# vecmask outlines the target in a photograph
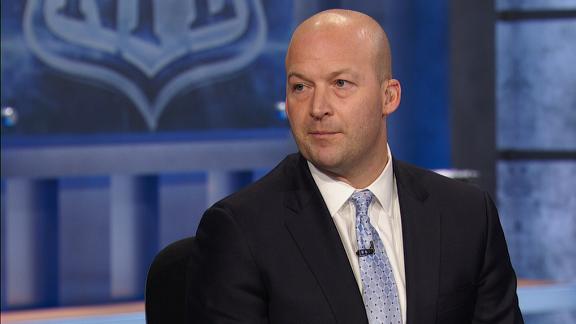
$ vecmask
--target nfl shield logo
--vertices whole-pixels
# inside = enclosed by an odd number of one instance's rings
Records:
[[[23,20],[25,37],[30,48],[41,61],[58,71],[94,81],[110,86],[127,96],[135,105],[152,131],[157,127],[158,120],[165,108],[176,95],[207,82],[212,82],[247,66],[258,56],[266,40],[266,23],[263,9],[259,0],[209,0],[203,1],[185,0],[30,0],[27,4]]]

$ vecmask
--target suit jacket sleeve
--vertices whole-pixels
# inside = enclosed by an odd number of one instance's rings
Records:
[[[504,236],[495,205],[489,195],[485,193],[486,215],[486,234],[484,260],[478,284],[477,297],[473,323],[503,323],[509,324],[524,323],[519,308],[516,292],[517,284],[516,277],[511,264]]]
[[[221,206],[215,206],[206,211],[197,230],[197,240],[202,263],[200,292],[204,311],[203,318],[208,323],[267,323],[266,294],[257,265],[240,225],[236,221],[231,210]]]

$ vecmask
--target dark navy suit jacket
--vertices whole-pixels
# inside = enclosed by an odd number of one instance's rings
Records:
[[[303,157],[298,153],[289,156],[267,175],[257,182],[217,203],[205,212],[197,232],[197,240],[201,262],[200,290],[204,320],[208,323],[337,323],[353,324],[368,323],[362,297],[335,225]],[[402,222],[407,298],[407,324],[522,323],[516,292],[516,277],[511,265],[504,237],[495,207],[488,194],[474,187],[404,163],[394,159],[393,168],[397,183]]]

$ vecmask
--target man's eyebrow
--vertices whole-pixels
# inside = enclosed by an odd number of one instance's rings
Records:
[[[348,74],[355,78],[359,78],[359,74],[357,73],[353,70],[349,68],[345,68],[329,73],[328,77],[331,79],[340,75],[344,74]],[[296,72],[289,72],[287,75],[287,79],[289,79],[292,77],[296,77],[305,80],[309,81],[308,80],[303,74]]]
[[[330,78],[333,78],[343,74],[348,74],[355,78],[356,78],[359,76],[356,72],[349,68],[346,68],[332,72],[329,74]]]
[[[289,72],[287,76],[287,79],[290,79],[291,77],[295,77],[305,80],[307,80],[307,78],[303,75],[297,72]]]

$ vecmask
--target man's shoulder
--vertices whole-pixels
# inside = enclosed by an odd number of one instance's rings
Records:
[[[472,183],[447,177],[436,172],[413,165],[403,161],[394,160],[395,168],[395,176],[400,185],[411,188],[419,195],[427,195],[431,194],[435,197],[449,199],[456,199],[466,197],[484,197],[485,191]]]
[[[243,237],[251,242],[250,244],[266,244],[275,238],[280,233],[284,233],[283,217],[286,204],[286,193],[295,187],[294,182],[298,182],[295,178],[302,174],[302,163],[298,154],[288,156],[277,165],[274,169],[257,181],[215,203],[204,212],[197,231],[197,236],[203,237],[208,233],[215,236],[221,235],[225,236],[236,235],[241,232]]]
[[[287,156],[276,166],[273,169],[258,180],[250,184],[244,188],[228,196],[217,203],[217,205],[226,205],[241,206],[247,204],[258,203],[261,207],[263,203],[269,200],[281,197],[283,193],[294,189],[295,185],[295,180],[302,172],[302,158],[298,153],[294,153]]]
[[[415,197],[426,206],[426,210],[442,216],[443,225],[447,228],[458,228],[463,230],[447,233],[448,236],[459,235],[466,232],[469,239],[480,238],[473,234],[483,233],[479,229],[486,225],[486,215],[492,203],[488,193],[475,185],[441,175],[435,172],[399,162],[396,168],[398,171],[396,176],[400,198],[408,196]]]

